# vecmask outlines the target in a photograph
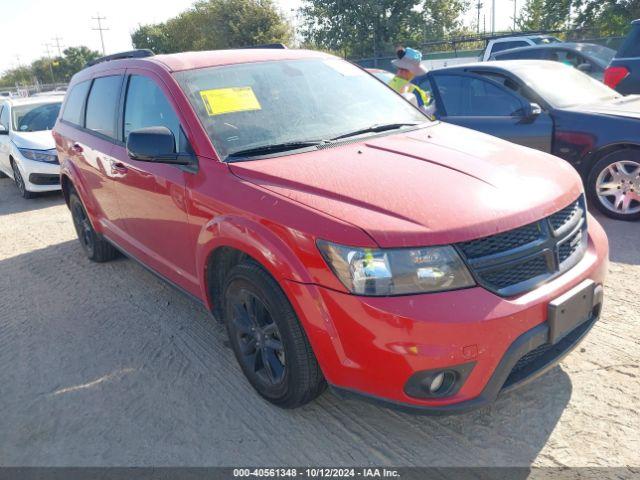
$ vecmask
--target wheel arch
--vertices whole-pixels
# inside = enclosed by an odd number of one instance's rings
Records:
[[[618,142],[605,145],[602,146],[590,153],[587,157],[582,169],[582,175],[585,181],[589,178],[590,173],[597,162],[608,155],[621,150],[633,150],[640,151],[640,143],[628,142]]]
[[[205,225],[201,231],[196,254],[196,261],[203,298],[208,309],[212,311],[216,317],[220,320],[220,297],[226,274],[232,267],[245,260],[253,260],[275,279],[288,297],[284,280],[292,280],[303,283],[311,283],[311,277],[302,262],[284,240],[269,228],[262,224],[241,216],[230,215],[218,217]]]

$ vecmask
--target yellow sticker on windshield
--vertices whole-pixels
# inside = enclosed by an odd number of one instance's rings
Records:
[[[251,87],[235,87],[231,88],[224,88],[199,91],[208,115],[212,116],[243,111],[260,110],[261,106]]]

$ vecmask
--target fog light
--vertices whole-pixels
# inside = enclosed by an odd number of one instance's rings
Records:
[[[434,377],[433,378],[429,386],[429,391],[433,394],[438,392],[438,391],[442,386],[444,382],[445,377],[445,373],[444,372],[440,372]]]

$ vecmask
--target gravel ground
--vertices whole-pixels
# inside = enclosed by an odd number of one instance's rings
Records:
[[[9,179],[0,179],[0,465],[76,466],[213,465],[359,465],[382,464],[393,466],[640,466],[640,448],[640,223],[623,223],[600,218],[610,237],[612,259],[603,316],[579,349],[548,374],[480,411],[453,417],[416,417],[353,401],[339,400],[327,391],[317,402],[294,411],[279,410],[259,398],[244,379],[230,349],[225,346],[225,332],[204,309],[130,260],[122,259],[106,264],[93,264],[84,258],[62,198],[56,193],[28,201],[21,199]]]

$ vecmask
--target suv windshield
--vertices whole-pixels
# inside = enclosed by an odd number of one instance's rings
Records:
[[[22,105],[17,105],[12,108],[12,123],[14,131],[30,132],[46,130],[51,130],[55,124],[61,105],[61,103],[41,103]]]
[[[348,134],[366,134],[404,128],[429,121],[427,117],[390,89],[357,67],[339,59],[325,58],[251,63],[176,72],[176,78],[187,95],[220,156],[225,158],[238,152],[246,152],[251,150],[269,152],[269,145],[279,150],[274,146],[300,148]]]
[[[561,108],[580,105],[619,97],[619,94],[602,83],[579,71],[569,66],[553,62],[540,62],[536,65],[516,66],[512,67],[513,72],[538,94],[554,107]]]

